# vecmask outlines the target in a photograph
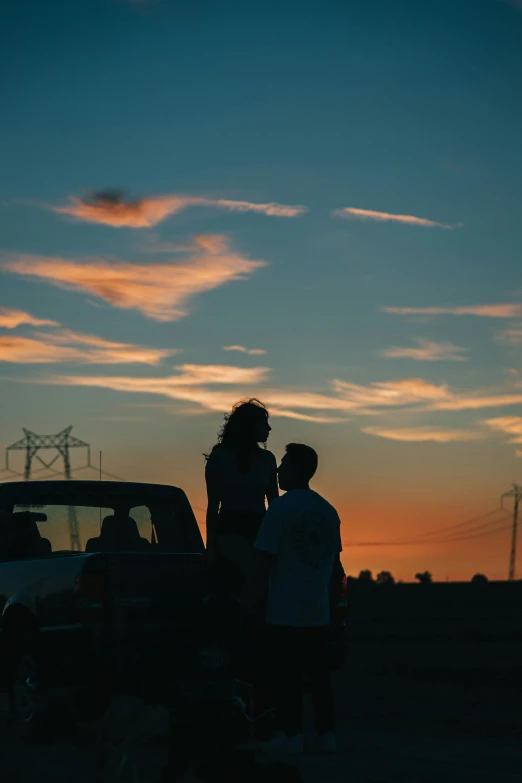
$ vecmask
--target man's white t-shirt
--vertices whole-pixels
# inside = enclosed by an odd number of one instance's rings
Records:
[[[266,513],[255,543],[255,548],[277,556],[270,573],[267,613],[267,622],[272,625],[299,627],[327,626],[330,621],[329,585],[336,556],[342,549],[339,517],[334,507],[312,489],[295,489],[272,501]]]

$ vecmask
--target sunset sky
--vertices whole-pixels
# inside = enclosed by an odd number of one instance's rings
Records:
[[[522,478],[522,2],[495,0],[265,2],[153,0],[5,0],[0,31],[2,121],[0,128],[0,383],[2,449],[21,437],[24,426],[43,435],[74,425],[73,433],[92,444],[95,462],[101,449],[107,470],[128,479],[171,483],[183,487],[203,524],[205,501],[203,452],[212,447],[224,412],[243,396],[257,396],[269,406],[273,428],[269,445],[279,459],[288,441],[309,442],[321,457],[315,487],[338,507],[342,520],[346,572],[387,569],[406,581],[428,568],[437,580],[470,578],[478,570],[498,579],[507,577],[510,534],[497,508],[500,495]],[[495,513],[442,534],[430,533],[490,512]]]

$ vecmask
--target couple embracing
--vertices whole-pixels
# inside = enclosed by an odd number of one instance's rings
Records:
[[[271,640],[271,685],[277,697],[277,718],[281,730],[271,743],[275,750],[300,753],[303,749],[302,687],[304,678],[309,680],[313,698],[318,749],[327,752],[335,751],[333,696],[328,663],[328,633],[330,622],[330,587],[335,568],[341,568],[339,557],[342,549],[339,518],[335,509],[309,486],[318,466],[318,454],[308,445],[289,443],[279,466],[266,445],[271,430],[267,408],[255,398],[237,404],[226,418],[218,442],[207,457],[205,474],[208,494],[207,521],[207,545],[210,561],[217,565],[222,585],[233,592],[242,593],[252,603],[261,583],[267,582],[265,618]],[[279,497],[279,488],[286,493]]]

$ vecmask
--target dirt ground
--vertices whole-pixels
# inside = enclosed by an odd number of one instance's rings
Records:
[[[302,770],[305,783],[471,783],[522,783],[522,720],[519,714],[519,677],[517,668],[507,669],[501,654],[497,655],[498,667],[490,666],[494,650],[452,649],[451,654],[432,645],[412,647],[410,642],[407,653],[398,646],[383,648],[358,646],[344,671],[335,676],[339,717],[337,754],[331,757],[305,756],[293,760]],[[95,783],[95,749],[91,746],[58,745],[25,747],[8,743],[5,732],[0,747],[0,778],[9,783]],[[140,771],[139,783],[154,783],[165,761],[165,745],[157,744],[137,750],[135,755]],[[473,664],[479,659],[489,662],[487,669]],[[5,701],[0,704],[0,720],[5,719]]]
[[[522,779],[522,751],[519,742],[513,740],[466,738],[437,737],[410,735],[394,731],[384,732],[373,729],[355,729],[342,725],[339,733],[340,745],[338,754],[331,757],[304,757],[296,763],[302,768],[305,783],[426,783],[519,783]],[[20,748],[2,746],[0,760],[2,779],[9,783],[95,783],[95,761],[93,750],[57,745],[49,747],[36,747],[21,752]],[[162,748],[147,748],[137,754],[141,774],[139,783],[153,783],[157,778],[164,756]]]

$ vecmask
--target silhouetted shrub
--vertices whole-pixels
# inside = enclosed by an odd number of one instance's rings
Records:
[[[382,571],[377,574],[376,583],[379,585],[387,586],[391,586],[395,584],[395,580],[391,572],[387,571]]]
[[[415,579],[421,584],[430,584],[433,582],[432,575],[429,571],[423,571],[425,572],[420,572],[415,575]]]
[[[486,575],[479,573],[475,573],[470,581],[474,584],[486,584],[490,581]]]

